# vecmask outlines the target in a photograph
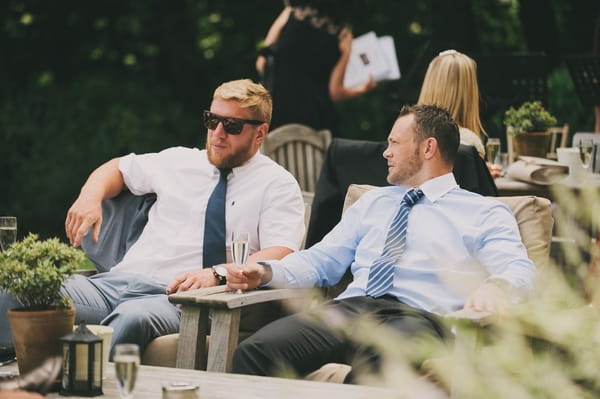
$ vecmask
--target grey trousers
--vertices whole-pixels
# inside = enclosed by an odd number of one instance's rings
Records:
[[[71,298],[76,309],[76,323],[84,322],[88,324],[101,324],[111,326],[114,330],[112,339],[111,348],[117,343],[135,343],[139,345],[142,352],[150,341],[159,336],[178,332],[179,327],[180,311],[177,307],[170,303],[166,294],[166,286],[138,274],[132,274],[113,272],[104,272],[88,278],[80,275],[75,275],[64,282],[62,289],[63,294]],[[8,344],[12,343],[6,312],[10,308],[18,307],[19,303],[6,293],[0,293],[0,344]]]

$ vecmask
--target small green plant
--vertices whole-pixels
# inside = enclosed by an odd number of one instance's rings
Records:
[[[546,131],[557,122],[556,118],[547,111],[542,105],[540,101],[535,101],[533,102],[525,102],[517,109],[511,107],[505,112],[504,125],[512,127],[512,134],[515,135],[528,132],[541,132]]]
[[[11,294],[22,304],[24,309],[31,310],[43,310],[57,308],[67,308],[71,306],[70,298],[63,297],[60,293],[61,285],[85,259],[85,255],[81,250],[73,248],[61,242],[56,238],[40,241],[37,235],[31,233],[21,241],[15,243],[7,250],[0,253],[0,288]]]

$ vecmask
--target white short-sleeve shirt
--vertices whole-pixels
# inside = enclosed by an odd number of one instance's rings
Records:
[[[120,159],[119,168],[130,191],[138,195],[153,192],[157,194],[157,200],[150,210],[147,223],[137,242],[130,248],[121,262],[114,267],[112,271],[143,274],[167,285],[180,273],[202,268],[204,217],[208,200],[219,179],[219,170],[208,161],[206,151],[181,147],[174,147],[160,152],[139,155],[130,154]],[[234,168],[228,177],[226,201],[226,245],[229,258],[231,235],[232,231],[246,231],[250,233],[250,254],[271,246],[283,246],[296,251],[301,244],[304,233],[304,206],[301,191],[296,180],[289,172],[266,156],[258,153],[242,166]]]

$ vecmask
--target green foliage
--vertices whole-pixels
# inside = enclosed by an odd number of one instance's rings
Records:
[[[529,132],[542,132],[547,130],[552,126],[556,124],[556,118],[545,109],[539,101],[532,102],[525,102],[518,108],[511,107],[505,112],[504,124],[507,126],[511,126],[513,134],[517,134]]]
[[[15,243],[7,250],[0,253],[0,287],[14,296],[28,310],[43,310],[53,308],[70,308],[70,299],[61,296],[60,289],[62,284],[85,259],[84,253],[80,250],[71,247],[54,238],[39,242],[37,234],[30,234],[22,240]]]
[[[0,74],[0,186],[10,188],[0,195],[0,211],[19,216],[19,237],[32,230],[42,237],[63,236],[65,214],[90,172],[108,159],[131,152],[152,152],[176,145],[203,147],[204,133],[199,112],[209,104],[213,89],[223,81],[245,77],[259,79],[253,66],[259,45],[282,8],[282,1],[204,0],[184,0],[173,2],[158,0],[140,0],[99,2],[6,0],[0,3],[0,47],[3,51]],[[349,23],[356,37],[373,29],[380,35],[390,35],[394,38],[402,79],[383,83],[368,94],[336,104],[341,137],[368,140],[385,140],[401,105],[416,101],[426,65],[441,45],[452,46],[447,42],[455,39],[458,51],[468,41],[468,55],[530,51],[519,15],[519,0],[459,1],[397,1],[363,0]],[[566,68],[557,73],[552,70],[548,105],[560,121],[568,122],[572,131],[591,130],[593,112],[579,104]],[[594,16],[594,0],[571,2],[552,0],[559,28],[560,48],[581,50],[591,39],[591,24],[580,23]],[[502,108],[483,121],[489,135],[498,136],[502,131]]]

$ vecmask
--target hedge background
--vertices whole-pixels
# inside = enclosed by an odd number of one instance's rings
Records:
[[[64,240],[64,220],[66,212],[90,172],[108,159],[131,152],[142,153],[177,145],[203,146],[205,135],[200,116],[202,109],[208,106],[214,88],[223,81],[245,77],[259,80],[254,68],[256,53],[270,25],[281,10],[282,2],[278,0],[107,0],[100,2],[68,0],[4,0],[0,8],[0,214],[18,216],[20,238],[31,231],[43,237],[57,236]],[[355,16],[349,24],[357,36],[370,30],[394,36],[402,77],[399,81],[381,83],[376,90],[364,96],[338,104],[343,137],[384,141],[400,104],[415,101],[420,81],[415,65],[430,60],[418,56],[453,47],[471,54],[492,54],[502,52],[544,51],[549,57],[551,67],[548,106],[561,123],[569,122],[572,131],[591,131],[593,124],[592,111],[579,102],[564,63],[565,55],[592,51],[594,24],[599,15],[600,2],[593,0],[564,1],[558,0],[364,0],[353,9]],[[486,128],[492,136],[500,134],[499,116],[503,110],[498,110],[496,117],[487,121]]]

